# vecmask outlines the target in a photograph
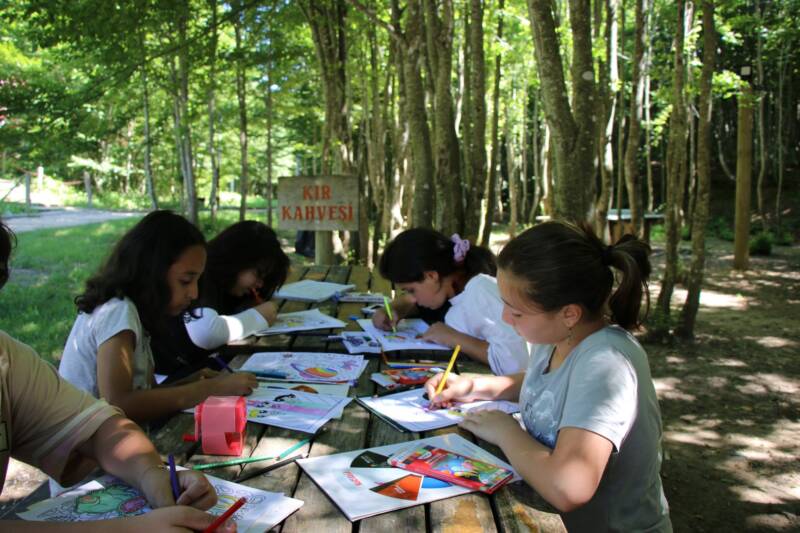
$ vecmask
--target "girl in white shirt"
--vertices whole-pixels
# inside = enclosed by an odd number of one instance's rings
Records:
[[[381,274],[404,292],[391,303],[393,321],[381,308],[373,316],[373,323],[378,327],[389,329],[401,319],[408,316],[419,316],[432,324],[423,337],[429,340],[452,347],[460,345],[464,354],[489,366],[494,374],[503,375],[524,371],[528,362],[528,348],[524,340],[501,319],[503,304],[498,292],[496,280],[496,259],[490,250],[472,245],[456,234],[449,238],[437,231],[426,228],[414,228],[403,232],[388,244],[379,264]]]
[[[290,264],[273,229],[260,222],[248,220],[231,225],[208,243],[206,268],[200,286],[200,297],[190,310],[170,320],[168,328],[154,338],[152,343],[157,374],[168,374],[171,381],[209,364],[208,356],[229,342],[240,340],[268,327],[276,319],[276,306],[269,300],[276,289],[285,282]]]
[[[121,408],[128,417],[139,423],[155,420],[196,405],[212,395],[248,395],[258,385],[255,376],[246,373],[226,374],[200,373],[172,386],[155,387],[150,337],[165,327],[169,318],[181,315],[198,296],[198,282],[206,263],[205,239],[198,229],[182,217],[169,211],[154,211],[146,216],[121,238],[98,273],[87,281],[85,291],[75,299],[79,313],[68,338],[58,372],[76,386]]]

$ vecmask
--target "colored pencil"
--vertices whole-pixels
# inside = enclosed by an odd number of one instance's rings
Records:
[[[192,470],[204,470],[222,467],[256,462],[275,459],[275,456],[261,456],[259,457],[254,457],[233,459],[226,461],[205,464],[193,465]]]
[[[280,453],[276,458],[277,459],[281,460],[290,454],[303,446],[311,441],[311,438],[306,438],[294,445]]]
[[[241,497],[227,510],[221,515],[216,519],[207,528],[203,530],[203,533],[213,533],[220,526],[224,523],[241,507],[245,504],[247,500],[245,497]]]
[[[266,467],[243,474],[236,478],[233,482],[239,483],[267,473],[271,471],[294,462],[299,459],[307,458],[308,454],[306,453],[301,453],[274,463]]]
[[[453,353],[440,382],[439,383],[435,392],[436,397],[441,393],[444,388],[447,379],[454,365],[456,359],[461,349],[460,345],[456,345]]]
[[[389,299],[388,297],[384,296],[384,306],[387,313],[387,315],[389,319],[392,324],[392,330],[395,334],[397,330],[395,326],[390,304]]]
[[[178,481],[176,468],[174,456],[170,453],[168,456],[168,461],[170,477],[171,485],[174,499],[176,503],[180,495],[180,490]]]
[[[221,369],[226,370],[231,373],[234,373],[234,369],[233,371],[228,364],[227,364],[223,358],[218,355],[212,355],[214,356],[210,356],[216,361],[216,363],[220,365]]]

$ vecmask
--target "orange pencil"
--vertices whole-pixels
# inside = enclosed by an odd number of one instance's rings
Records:
[[[203,530],[203,533],[212,533],[234,514],[247,501],[245,497],[241,497],[227,510],[221,515],[209,526]]]

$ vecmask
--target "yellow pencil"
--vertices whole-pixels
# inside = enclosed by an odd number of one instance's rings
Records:
[[[445,385],[447,379],[454,365],[456,359],[460,350],[460,345],[456,345],[455,349],[452,355],[448,365],[444,373],[442,378],[437,387],[435,394],[437,396],[441,393]]]

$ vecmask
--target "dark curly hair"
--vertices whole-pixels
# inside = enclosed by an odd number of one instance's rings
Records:
[[[438,231],[428,228],[412,228],[401,233],[388,244],[379,262],[380,275],[394,283],[407,283],[423,281],[425,271],[435,271],[442,277],[460,270],[464,272],[468,280],[478,274],[496,275],[497,266],[494,254],[487,248],[471,245],[463,261],[458,264],[454,259],[454,244],[452,240]]]
[[[189,247],[197,245],[205,246],[205,238],[199,230],[182,216],[166,210],[158,210],[150,213],[143,218],[120,239],[105,262],[94,276],[87,281],[85,291],[74,299],[79,311],[90,313],[110,299],[128,297],[135,303],[143,327],[151,334],[164,328],[168,317],[167,309],[172,296],[166,279],[167,271]]]
[[[9,263],[11,252],[16,243],[16,237],[12,230],[0,219],[0,288],[2,288],[8,280],[10,272]]]
[[[236,311],[242,302],[230,295],[230,291],[236,283],[239,274],[244,270],[255,268],[263,283],[258,295],[264,300],[270,299],[274,293],[286,280],[291,262],[284,252],[276,234],[270,227],[260,222],[248,220],[231,225],[208,242],[208,255],[200,301],[201,305],[213,308],[222,313],[230,313]]]
[[[640,326],[639,314],[643,295],[647,302],[646,315],[649,308],[649,297],[647,283],[651,270],[649,259],[650,246],[632,235],[625,235],[614,245],[606,246],[595,234],[590,225],[583,223],[576,225],[555,221],[540,224],[530,228],[509,242],[500,253],[498,259],[500,269],[508,272],[526,284],[524,288],[526,298],[542,307],[546,311],[554,311],[568,304],[581,304],[590,317],[600,317],[608,309],[610,321],[630,330]],[[612,293],[615,278],[611,266],[620,272],[617,289]]]

